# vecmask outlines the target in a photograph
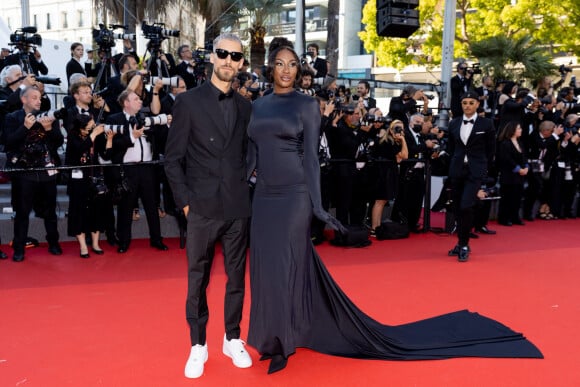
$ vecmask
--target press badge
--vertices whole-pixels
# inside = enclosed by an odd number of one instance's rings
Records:
[[[83,171],[79,169],[73,169],[71,174],[71,178],[74,179],[82,179],[83,177]]]

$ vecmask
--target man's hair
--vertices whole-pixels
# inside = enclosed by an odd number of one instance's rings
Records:
[[[548,131],[550,131],[554,129],[556,125],[553,121],[546,120],[546,121],[541,122],[539,126],[539,130],[543,132]]]
[[[125,89],[124,91],[120,93],[117,100],[118,102],[121,107],[124,107],[124,102],[128,99],[131,94],[136,94],[133,90]]]
[[[16,65],[11,65],[4,67],[0,74],[0,86],[3,87],[7,87],[8,83],[6,79],[8,77],[12,74],[18,70],[22,70],[20,66],[15,64]]]
[[[370,86],[369,82],[365,80],[362,80],[357,83],[359,84],[364,84],[366,89],[370,91]]]
[[[418,117],[419,118],[424,119],[424,118],[423,114],[419,113],[414,113],[416,114],[411,115],[409,119],[409,123],[414,120],[414,117]]]
[[[311,70],[307,68],[303,68],[301,72],[301,74],[302,78],[306,76],[310,76],[310,77],[314,78],[314,74]]]
[[[21,90],[20,92],[20,96],[21,98],[27,96],[32,90],[36,91],[40,93],[40,90],[34,85],[32,86],[28,86]]]
[[[182,45],[177,48],[177,54],[180,59],[182,54],[182,53],[185,49],[190,47],[189,45],[185,44]]]
[[[320,50],[319,47],[320,46],[316,43],[311,43],[307,45],[307,49],[311,47],[312,47],[316,49],[316,53],[318,54]]]
[[[219,44],[222,40],[227,40],[239,43],[240,47],[244,48],[241,39],[236,35],[232,33],[222,33],[214,39],[213,44],[214,51]]]
[[[123,54],[119,60],[118,65],[120,70],[123,69],[123,68],[129,59],[130,58],[136,59],[130,54],[124,54],[124,56]]]
[[[83,87],[86,87],[91,88],[91,84],[89,82],[85,81],[79,81],[81,82],[76,82],[70,85],[70,93],[73,95],[77,93],[78,93],[79,89]]]
[[[79,82],[82,79],[87,79],[87,77],[85,74],[81,73],[73,73],[69,78],[69,83],[71,86],[75,83]]]

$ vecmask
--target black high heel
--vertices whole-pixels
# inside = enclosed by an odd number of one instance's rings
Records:
[[[288,360],[288,358],[283,356],[284,355],[272,355],[271,358],[268,370],[268,374],[271,374],[280,371],[286,367]]]
[[[105,252],[101,249],[96,249],[93,247],[91,247],[91,249],[95,254],[99,255],[103,255],[104,253]]]

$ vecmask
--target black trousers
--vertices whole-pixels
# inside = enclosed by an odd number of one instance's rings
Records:
[[[411,230],[415,228],[420,218],[425,192],[425,177],[423,168],[417,168],[407,167],[401,171],[399,183],[399,188],[393,209],[391,217],[393,221],[398,222],[406,223]]]
[[[467,246],[469,242],[469,235],[473,227],[474,221],[474,208],[478,201],[477,194],[481,188],[482,180],[474,177],[469,174],[466,164],[461,173],[460,177],[450,179],[454,209],[457,225],[458,245],[463,246]]]
[[[512,222],[516,223],[522,221],[519,214],[523,196],[524,189],[523,184],[516,183],[514,184],[504,184],[506,183],[500,185],[500,191],[501,197],[499,202],[498,217],[498,222],[503,223]]]
[[[191,345],[206,344],[206,328],[209,316],[206,291],[209,283],[211,268],[215,252],[215,245],[217,241],[221,242],[227,279],[224,306],[225,332],[228,340],[240,337],[240,324],[245,291],[245,278],[248,219],[220,220],[212,219],[190,212],[188,216],[187,237],[188,279],[188,289],[186,305],[186,318],[190,327]]]
[[[12,181],[12,188],[17,194],[13,195],[13,203],[15,212],[13,248],[16,253],[23,253],[28,232],[30,214],[32,210],[36,198],[42,198],[42,214],[38,214],[43,218],[46,232],[46,239],[49,244],[57,243],[59,239],[59,235],[57,226],[56,205],[57,188],[56,187],[56,176],[49,177],[45,172],[35,172],[33,173],[28,173],[24,176],[20,175],[13,176]]]
[[[155,171],[155,165],[151,164],[124,166],[123,170],[132,190],[121,199],[118,206],[117,223],[117,235],[120,246],[129,246],[131,239],[132,216],[135,202],[141,197],[148,224],[151,243],[161,241],[161,237],[160,224],[155,197],[155,187],[158,183]]]

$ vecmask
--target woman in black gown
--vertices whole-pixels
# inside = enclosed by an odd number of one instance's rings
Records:
[[[267,75],[274,84],[274,92],[255,101],[248,131],[250,141],[248,153],[249,175],[256,169],[257,179],[253,201],[250,250],[251,305],[248,343],[256,348],[262,356],[261,360],[271,359],[269,373],[283,369],[289,356],[295,352],[297,347],[305,347],[323,353],[354,358],[410,360],[419,359],[436,359],[466,356],[504,357],[543,357],[538,349],[521,335],[493,320],[465,310],[413,323],[397,326],[386,326],[372,319],[355,306],[332,279],[311,243],[309,226],[312,214],[336,228],[341,228],[340,224],[321,208],[319,185],[318,146],[320,114],[316,99],[295,91],[294,83],[299,76],[300,61],[294,50],[285,46],[270,49]]]

